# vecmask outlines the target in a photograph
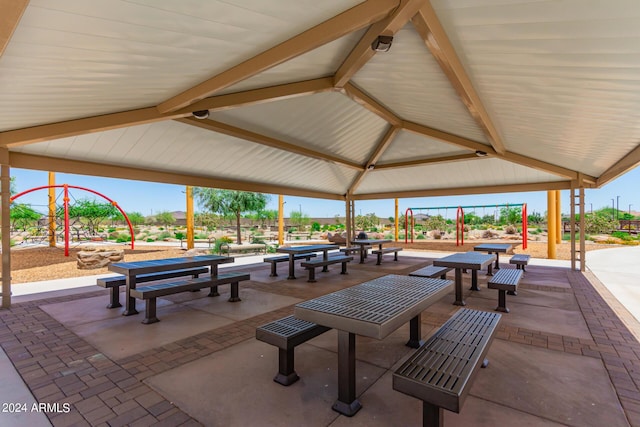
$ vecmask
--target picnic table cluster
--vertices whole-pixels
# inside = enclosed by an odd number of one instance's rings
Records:
[[[499,304],[495,311],[507,312],[504,294],[515,290],[529,260],[528,255],[514,256],[516,269],[500,269],[499,254],[512,250],[512,244],[477,245],[472,252],[458,253],[435,260],[432,265],[416,270],[408,275],[389,274],[363,283],[296,304],[294,314],[256,328],[256,338],[279,348],[279,369],[273,380],[287,387],[300,379],[295,370],[294,347],[334,328],[338,333],[338,396],[332,408],[343,415],[354,416],[362,407],[356,396],[356,335],[382,340],[403,325],[409,322],[409,338],[406,345],[416,350],[393,375],[393,389],[423,400],[423,425],[442,425],[442,409],[459,412],[473,380],[480,367],[487,367],[488,362],[485,358],[502,314],[461,308],[425,342],[421,340],[421,313],[455,289],[454,305],[464,306],[462,287],[462,274],[468,270],[472,272],[471,290],[478,291],[478,270],[487,269],[488,288],[499,290]],[[378,258],[385,252],[381,246],[388,240],[363,240],[353,240],[356,247],[340,249],[343,254],[359,253],[363,263],[367,247],[378,244]],[[294,278],[293,266],[297,256],[311,255],[308,251],[319,251],[318,246],[299,249],[284,249],[289,256],[290,278]],[[337,246],[322,247],[324,260],[331,260],[327,252]],[[455,269],[455,281],[447,280],[446,274]],[[395,248],[386,248],[388,254]],[[328,264],[310,262],[319,266]],[[349,258],[340,254],[339,259]]]
[[[457,253],[434,260],[431,265],[417,269],[407,275],[389,274],[294,305],[293,314],[258,327],[255,332],[257,339],[278,347],[279,355],[278,371],[273,380],[286,387],[300,379],[295,370],[294,351],[295,347],[331,329],[337,330],[338,362],[338,396],[332,408],[343,415],[352,416],[362,408],[356,394],[356,335],[383,340],[404,324],[409,324],[409,336],[406,345],[415,350],[393,375],[393,389],[423,400],[423,418],[425,425],[441,425],[443,409],[459,412],[476,373],[489,362],[485,358],[502,314],[461,308],[425,342],[422,338],[421,314],[432,305],[454,291],[453,305],[465,306],[462,285],[464,272],[471,271],[471,291],[478,291],[478,271],[487,269],[487,288],[499,290],[497,311],[507,313],[506,294],[517,295],[516,290],[529,259],[528,255],[513,256],[510,262],[517,268],[500,269],[499,254],[513,250],[511,244],[483,244],[475,246],[473,252]],[[121,307],[118,290],[124,285],[126,298],[123,316],[137,315],[136,298],[146,302],[144,324],[157,323],[156,298],[178,293],[210,288],[209,297],[219,296],[218,285],[230,284],[230,303],[239,301],[239,282],[251,279],[249,273],[241,272],[218,273],[219,264],[234,263],[234,258],[214,255],[196,256],[137,262],[112,263],[108,268],[120,275],[97,279],[97,284],[111,290],[108,308]],[[309,282],[315,282],[315,269],[319,267],[326,272],[331,264],[342,264],[341,274],[347,274],[347,264],[358,254],[361,263],[365,263],[368,251],[378,256],[376,265],[380,265],[383,255],[393,253],[395,261],[401,248],[382,246],[392,241],[384,239],[356,239],[351,241],[352,246],[341,248],[336,243],[281,247],[276,250],[283,255],[263,259],[271,265],[271,277],[277,276],[277,263],[288,263],[288,279],[295,280],[295,261],[309,271]],[[455,271],[453,281],[446,278],[451,270]]]

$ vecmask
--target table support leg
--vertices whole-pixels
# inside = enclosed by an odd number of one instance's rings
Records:
[[[499,270],[500,269],[499,264],[499,252],[495,252],[496,257],[495,266],[495,270]]]
[[[289,274],[287,278],[289,280],[294,280],[296,279],[295,274],[295,265],[294,254],[289,254]]]
[[[360,264],[363,264],[364,262],[366,251],[365,247],[364,245],[360,245]]]
[[[466,304],[463,299],[462,284],[462,269],[456,267],[455,272],[455,300],[454,305],[465,306]]]
[[[355,352],[355,334],[349,332],[338,330],[338,399],[334,404],[332,409],[342,414],[350,417],[354,415],[361,409],[361,405],[358,399],[356,399],[356,393]]]
[[[136,309],[136,299],[130,296],[130,289],[136,289],[136,280],[135,276],[127,276],[126,279],[126,296],[125,294],[126,302],[125,310],[122,314],[126,316],[138,314],[138,312]]]
[[[412,348],[418,348],[425,342],[421,340],[422,333],[421,335],[421,313],[413,317],[410,321],[410,338],[406,345]]]
[[[470,290],[474,291],[478,291],[480,290],[478,287],[478,282],[477,275],[478,271],[474,269],[473,271],[472,269],[472,277],[471,286]]]

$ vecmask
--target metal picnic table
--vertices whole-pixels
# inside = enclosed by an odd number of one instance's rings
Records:
[[[496,255],[484,254],[480,254],[473,252],[467,252],[465,253],[456,253],[433,261],[434,266],[448,267],[455,268],[455,300],[454,305],[458,305],[462,306],[466,305],[463,298],[462,289],[462,269],[472,269],[472,285],[471,290],[480,290],[477,286],[477,271],[486,267],[490,267],[492,262],[496,259]]]

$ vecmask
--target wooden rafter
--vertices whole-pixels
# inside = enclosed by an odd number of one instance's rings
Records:
[[[362,66],[372,58],[376,53],[371,47],[372,42],[380,35],[393,35],[409,21],[416,13],[426,0],[401,0],[400,4],[396,10],[387,18],[371,25],[364,35],[335,73],[334,80],[335,87],[342,88]]]
[[[302,33],[235,66],[159,104],[157,108],[161,113],[165,113],[182,109],[223,89],[282,63],[326,44],[352,32],[368,26],[384,18],[399,5],[399,0],[368,0]]]
[[[160,114],[155,107],[135,110],[60,122],[8,131],[0,132],[0,147],[16,146],[96,132],[166,120],[186,116],[187,113]]]
[[[501,136],[494,125],[479,96],[473,86],[434,10],[429,2],[425,3],[413,18],[412,22],[428,48],[439,64],[474,119],[482,129],[497,153],[502,154],[506,152]]]
[[[402,124],[402,120],[396,115],[384,106],[364,92],[349,82],[344,88],[344,93],[356,102],[368,110],[385,120],[393,126],[399,126]]]
[[[99,163],[57,158],[13,152],[9,153],[11,166],[18,168],[96,176],[161,183],[228,189],[244,191],[261,192],[269,194],[283,194],[295,196],[339,200],[344,200],[343,196],[334,194],[292,187],[275,185],[256,182],[211,178],[196,175],[173,173],[165,171],[131,167],[132,166],[118,166]]]
[[[178,110],[177,112],[188,113],[195,111],[203,110],[218,111],[280,100],[295,98],[296,97],[337,90],[333,86],[333,79],[329,77],[279,85],[263,88],[210,97],[197,102],[189,106],[189,108]]]
[[[465,138],[461,137],[411,122],[402,121],[402,129],[409,131],[442,141],[456,146],[474,151],[483,151],[489,156],[508,161],[566,178],[573,179],[577,179],[577,172],[572,170],[511,152],[507,152],[500,154],[487,145]],[[590,176],[584,176],[588,183],[595,183],[595,178]]]
[[[0,57],[1,57],[9,43],[10,40],[21,18],[29,3],[29,0],[1,0],[0,4]]]
[[[357,188],[360,184],[362,180],[370,170],[370,167],[375,167],[375,164],[383,153],[387,149],[398,132],[400,128],[392,126],[386,133],[376,147],[373,152],[365,166],[365,167],[357,176],[352,183],[349,189],[348,194],[352,194]]]
[[[640,165],[640,144],[636,148],[631,151],[602,174],[597,180],[597,186],[600,187],[615,179],[621,175]]]
[[[361,195],[355,194],[351,196],[355,200],[369,200],[382,199],[405,198],[441,196],[483,194],[537,191],[558,190],[569,189],[571,186],[571,180],[564,180],[562,181],[534,183],[488,186],[453,188],[447,188],[409,191],[394,191],[390,192],[370,193]]]
[[[448,163],[460,161],[473,160],[480,160],[484,157],[479,157],[474,153],[472,154],[464,154],[418,159],[407,161],[382,164],[376,164],[375,168],[376,170],[395,169],[419,166],[430,164]]]
[[[293,144],[289,143],[227,124],[211,120],[200,120],[193,118],[176,119],[176,121],[238,138],[282,150],[304,156],[328,162],[360,171],[364,168],[356,163],[321,152],[312,150]]]

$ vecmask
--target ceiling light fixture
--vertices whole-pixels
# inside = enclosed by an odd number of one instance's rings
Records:
[[[377,52],[385,52],[389,51],[390,48],[393,40],[393,36],[390,36],[380,35],[373,41],[371,46],[372,50],[376,51]]]
[[[192,115],[197,119],[203,120],[208,118],[209,116],[209,110],[198,110],[200,111],[196,111],[192,112]]]
[[[482,157],[486,157],[487,155],[487,153],[483,151],[479,150],[476,150],[475,154],[477,155],[475,156]]]

